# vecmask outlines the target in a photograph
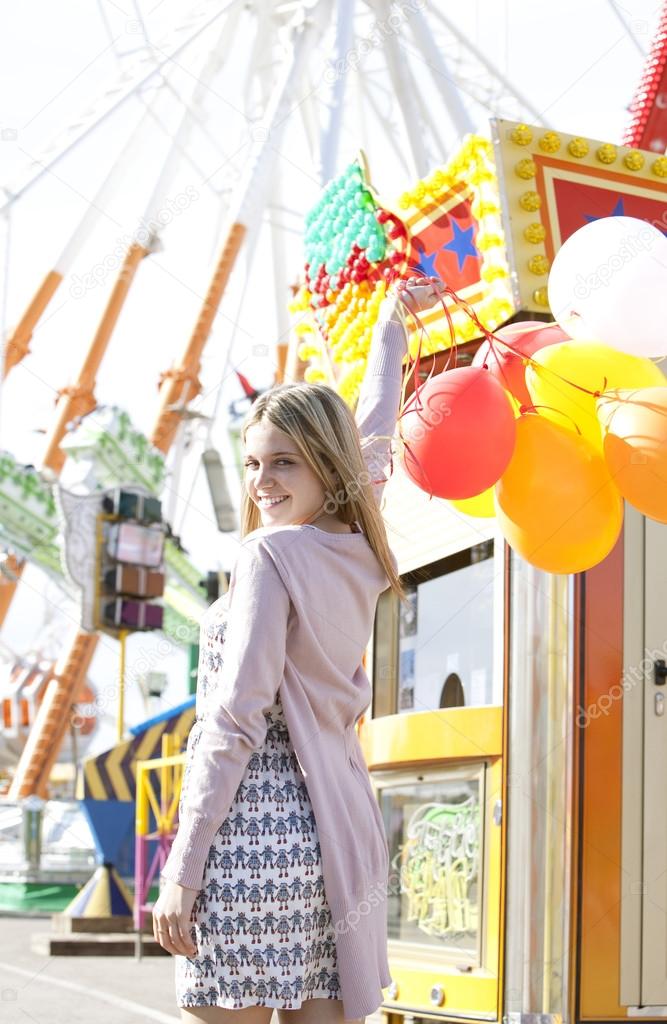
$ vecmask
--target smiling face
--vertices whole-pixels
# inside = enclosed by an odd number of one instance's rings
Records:
[[[244,459],[246,488],[250,497],[259,508],[263,526],[302,523],[317,517],[318,522],[336,521],[336,517],[322,512],[322,507],[327,499],[325,488],[299,451],[294,441],[266,418],[248,427],[245,437],[245,448]]]

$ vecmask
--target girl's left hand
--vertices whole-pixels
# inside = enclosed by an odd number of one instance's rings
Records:
[[[431,308],[444,293],[444,284],[438,277],[412,277],[399,283],[398,290],[399,297],[410,312],[418,313]]]
[[[407,311],[417,314],[434,306],[437,301],[444,293],[444,285],[438,277],[412,277],[397,283],[395,290],[390,291],[381,302],[378,314],[378,320],[394,320],[401,323],[405,326],[405,316]]]
[[[191,957],[197,954],[197,948],[190,934],[192,909],[199,890],[184,887],[174,882],[167,881],[152,911],[153,933],[156,940],[164,949],[171,953]]]

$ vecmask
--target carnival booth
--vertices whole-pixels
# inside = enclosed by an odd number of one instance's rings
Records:
[[[494,119],[485,133],[471,134],[477,107],[540,116],[444,14],[444,4],[409,4],[366,5],[356,32],[353,3],[272,5],[202,4],[163,45],[160,66],[143,51],[5,194],[4,213],[62,158],[135,95],[142,113],[126,136],[99,139],[104,175],[58,241],[59,253],[6,340],[2,381],[28,357],[33,335],[68,277],[72,299],[108,281],[89,308],[96,327],[71,380],[61,380],[40,469],[0,451],[0,626],[8,614],[26,565],[36,566],[76,612],[58,657],[21,657],[1,644],[0,830],[17,863],[0,863],[0,886],[21,870],[42,884],[87,883],[66,908],[70,917],[110,931],[133,912],[138,949],[177,822],[188,732],[194,719],[199,621],[226,584],[225,573],[192,562],[172,527],[182,499],[182,528],[195,490],[177,486],[196,434],[218,532],[239,530],[226,471],[243,468],[239,426],[259,391],[253,363],[247,377],[231,364],[238,312],[219,367],[202,366],[224,298],[252,305],[253,253],[263,227],[269,228],[278,328],[272,382],[326,382],[355,410],[381,300],[407,276],[440,277],[444,297],[419,316],[405,316],[410,340],[383,514],[408,600],[382,593],[365,662],[374,696],[357,727],[390,846],[387,886],[372,897],[386,901],[391,978],[381,1010],[387,1024],[436,1020],[544,1024],[667,1018],[667,623],[667,13],[664,9],[623,145],[531,123]],[[216,256],[203,281],[193,269],[191,330],[160,376],[154,425],[144,434],[121,407],[97,404],[98,376],[127,303],[162,245],[165,203],[183,160],[194,167],[227,218],[215,227]],[[379,193],[363,151],[327,183],[305,218],[303,266],[290,265],[285,242],[302,191],[285,189],[278,166],[296,137],[288,122],[297,110],[318,182],[335,175],[342,139],[383,135],[381,151],[400,153],[401,140],[373,98],[384,66],[388,106],[400,112],[415,174],[423,172],[431,153],[453,154],[398,196]],[[105,255],[91,232],[130,169],[131,229],[117,253]],[[212,432],[222,418],[218,397],[201,411],[207,379],[218,386],[234,372],[241,387],[224,424],[231,454],[224,464]],[[208,207],[191,186],[178,196],[192,217],[172,251],[200,252]],[[167,648],[188,673],[189,700],[159,711]],[[118,672],[97,693],[88,672],[102,636],[118,654]],[[113,705],[117,741],[82,757],[106,706]],[[126,723],[124,697],[130,677],[143,689],[145,721]],[[224,101],[225,132],[209,132],[203,112],[207,95]],[[201,65],[182,84],[180,54],[201,35]],[[154,631],[154,641],[126,670],[126,636]],[[46,814],[43,847],[40,826],[44,800],[68,794],[61,815]],[[311,76],[330,86],[321,127]],[[343,122],[345,79],[362,116]],[[228,115],[232,80],[242,84],[238,124]],[[248,56],[246,69],[234,58],[223,89],[216,78],[227,54]],[[86,836],[62,851],[72,821]],[[124,325],[131,339],[145,337],[145,321]],[[169,136],[164,148],[151,142],[152,122]],[[253,46],[236,43],[257,19]],[[245,283],[229,283],[246,256]],[[287,265],[295,277],[288,315]],[[144,153],[150,174],[134,182]],[[162,290],[170,318],[177,304]]]
[[[440,276],[448,296],[411,325],[396,455],[384,500],[385,521],[410,600],[403,605],[389,591],[381,597],[367,662],[375,697],[359,731],[389,840],[388,917],[392,980],[383,1009],[396,1019],[494,1019],[522,1014],[601,1020],[663,1014],[667,999],[666,883],[667,807],[660,796],[667,769],[664,728],[665,632],[661,619],[667,573],[667,379],[663,372],[667,302],[667,157],[525,124],[495,121],[491,141],[469,136],[453,158],[395,201],[376,195],[362,156],[328,187],[306,220],[306,278],[291,307],[301,374],[333,385],[354,406],[379,302],[396,278],[408,272]]]
[[[328,185],[306,217],[304,273],[290,305],[292,345],[281,353],[276,380],[325,381],[355,409],[381,299],[406,275],[439,276],[445,287],[442,300],[409,324],[409,346],[391,474],[383,496],[384,517],[408,597],[402,604],[390,591],[381,596],[366,662],[374,697],[358,728],[388,838],[391,861],[385,891],[392,981],[381,1010],[389,1020],[602,1021],[667,1017],[667,747],[665,697],[667,638],[662,612],[667,596],[667,159],[660,137],[617,145],[530,124],[496,120],[487,138],[469,134],[451,158],[399,196],[378,195],[363,153]],[[127,916],[130,904],[110,870],[135,817],[135,926],[140,933],[175,827],[193,699],[126,732],[122,713],[125,634],[155,628],[195,654],[197,624],[212,594],[173,536],[160,506],[166,455],[175,439],[180,460],[187,404],[200,393],[199,362],[251,219],[252,198],[280,137],[267,128],[231,205],[240,218],[231,223],[195,327],[180,360],[161,380],[160,410],[150,437],[136,430],[125,413],[111,406],[90,419],[95,372],[144,248],[132,245],[76,385],[62,392],[48,444],[47,477],[0,458],[0,501],[5,539],[12,544],[0,609],[2,619],[27,557],[82,596],[80,625],[57,665],[10,666],[2,690],[4,722],[20,752],[9,792],[11,801],[46,794],[74,704],[88,698],[86,674],[101,632],[120,641],[118,744],[86,760],[78,795],[94,835],[100,869],[70,907],[72,916]],[[7,369],[20,361],[35,321],[59,283],[50,276],[9,344]],[[80,469],[81,494],[57,483],[67,455]],[[236,523],[224,494],[214,506],[218,527],[230,531]],[[271,109],[279,126],[290,102],[287,78]],[[207,442],[204,461],[210,478],[224,476],[219,457]],[[232,408],[230,427],[238,464],[240,409]],[[259,393],[240,373],[243,407]]]

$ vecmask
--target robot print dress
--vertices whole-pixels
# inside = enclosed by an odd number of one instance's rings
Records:
[[[275,703],[264,712],[268,728],[263,746],[251,755],[229,811],[210,847],[201,888],[193,907],[191,931],[198,951],[194,957],[175,956],[177,1004],[182,1007],[218,1006],[232,1008],[262,1005],[282,1009],[297,1009],[306,998],[341,999],[334,932],[321,869],[321,854],[314,814],[289,736],[278,691]],[[189,734],[181,800],[183,808],[192,757],[210,701],[215,700],[216,682],[224,653],[227,594],[208,609],[202,625],[195,721]]]

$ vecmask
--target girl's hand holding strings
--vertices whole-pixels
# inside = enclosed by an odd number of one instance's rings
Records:
[[[406,315],[419,313],[434,306],[437,300],[443,296],[445,287],[442,281],[436,277],[418,277],[414,276],[398,283],[396,290],[389,293],[383,300],[379,309],[378,320],[393,320],[406,326]]]

